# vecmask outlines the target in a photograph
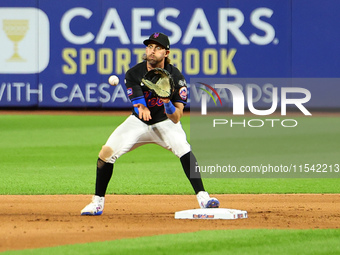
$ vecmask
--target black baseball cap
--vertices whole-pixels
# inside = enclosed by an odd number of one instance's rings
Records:
[[[143,42],[147,47],[150,43],[155,42],[162,46],[167,50],[171,49],[170,48],[170,44],[168,36],[162,33],[159,32],[153,33],[149,38]]]

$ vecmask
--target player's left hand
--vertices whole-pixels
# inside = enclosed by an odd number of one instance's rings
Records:
[[[147,87],[158,97],[164,99],[162,98],[167,98],[171,99],[172,96],[174,91],[174,87],[175,87],[173,79],[171,75],[167,70],[160,68],[154,68],[146,73],[142,79],[142,83]]]
[[[139,112],[139,118],[145,121],[148,121],[152,119],[150,110],[145,106],[142,104],[134,104],[133,107],[137,107]]]

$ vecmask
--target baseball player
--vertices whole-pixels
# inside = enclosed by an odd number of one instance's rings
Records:
[[[127,89],[127,93],[133,105],[133,113],[123,123],[116,128],[100,151],[97,163],[97,169],[95,191],[92,201],[81,211],[81,215],[100,215],[103,213],[106,190],[113,172],[113,166],[116,160],[124,154],[144,144],[153,143],[157,144],[171,151],[179,158],[185,173],[195,192],[200,208],[215,208],[219,207],[219,201],[215,198],[211,197],[205,190],[199,173],[192,171],[190,177],[190,167],[194,168],[197,163],[195,158],[187,141],[185,133],[181,125],[180,120],[183,115],[183,110],[187,100],[187,89],[185,79],[179,70],[171,64],[169,59],[170,47],[168,36],[162,33],[153,33],[148,39],[144,41],[146,48],[145,60],[127,71],[125,77],[125,84]],[[145,74],[149,71],[156,68],[161,68],[167,70],[171,75],[174,85],[174,91],[172,98],[160,98],[154,95],[141,81]]]

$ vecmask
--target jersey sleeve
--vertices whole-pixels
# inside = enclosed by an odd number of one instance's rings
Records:
[[[144,98],[144,95],[141,87],[140,84],[141,81],[137,78],[140,77],[130,69],[130,70],[126,72],[125,79],[125,85],[127,90],[127,94],[130,100],[132,101],[137,99]]]
[[[180,71],[176,70],[178,71],[174,72],[173,78],[175,86],[175,88],[171,101],[174,102],[179,102],[184,104],[185,105],[186,105],[188,97],[188,91],[185,78],[184,77],[180,72]]]

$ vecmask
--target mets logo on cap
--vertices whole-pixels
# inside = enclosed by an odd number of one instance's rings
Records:
[[[155,38],[157,38],[159,35],[159,33],[154,33],[153,36]]]

